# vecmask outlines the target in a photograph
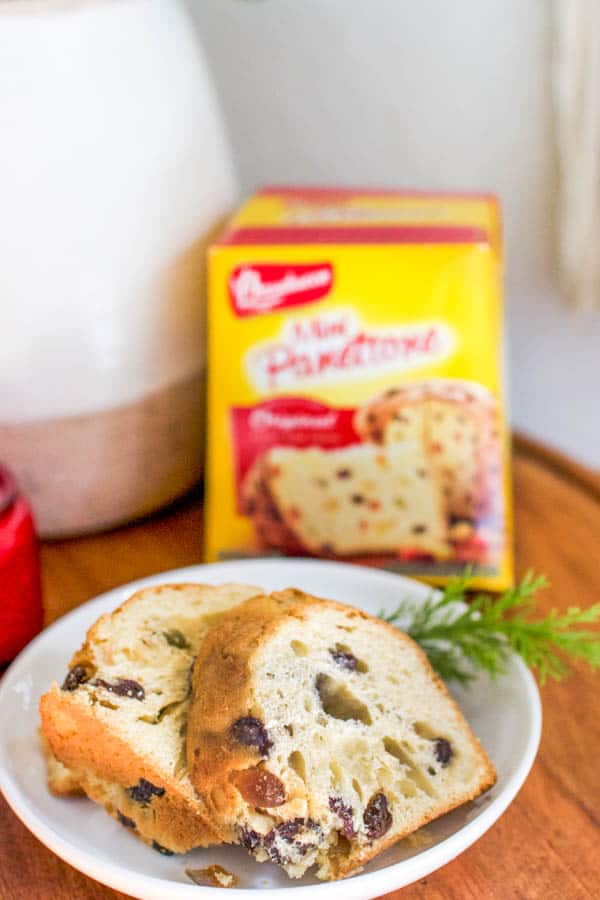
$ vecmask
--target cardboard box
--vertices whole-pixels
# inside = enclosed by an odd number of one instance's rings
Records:
[[[305,555],[365,563],[441,583],[471,565],[477,586],[501,590],[512,582],[511,521],[508,444],[501,370],[502,256],[498,201],[492,196],[268,187],[250,199],[233,219],[224,236],[210,249],[208,442],[205,556],[207,560],[264,555]]]

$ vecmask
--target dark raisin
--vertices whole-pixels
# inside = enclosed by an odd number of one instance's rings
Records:
[[[353,494],[351,497],[351,502],[354,504],[359,505],[364,503],[365,499],[363,495],[359,494]]]
[[[415,534],[422,534],[426,532],[428,527],[424,524],[417,524],[412,527],[412,532]]]
[[[257,832],[244,826],[241,830],[240,835],[240,842],[242,846],[250,852],[254,851],[261,846],[261,837]]]
[[[441,737],[435,738],[435,756],[438,762],[445,768],[450,762],[454,754],[451,744],[447,739]]]
[[[263,723],[257,718],[251,716],[247,716],[239,719],[231,725],[230,734],[238,743],[248,746],[255,747],[263,757],[267,757],[273,744]]]
[[[281,838],[288,842],[292,842],[299,832],[305,825],[305,820],[302,818],[297,818],[281,823],[276,829]]]
[[[257,505],[255,499],[248,499],[245,504],[245,510],[246,515],[251,516],[255,513],[257,509]]]
[[[382,429],[377,429],[372,430],[371,435],[374,442],[379,444],[383,443],[384,435]]]
[[[140,778],[138,784],[125,790],[134,801],[144,804],[149,803],[153,796],[162,797],[166,791],[163,787],[159,787],[153,784],[149,781],[143,778]]]
[[[143,687],[136,681],[128,679],[118,679],[114,684],[99,678],[90,683],[96,686],[101,687],[110,692],[116,695],[135,699],[141,701],[145,699],[145,692]]]
[[[272,862],[278,865],[282,865],[285,861],[284,859],[275,845],[276,834],[274,829],[266,834],[263,841],[265,850],[267,851],[269,858]]]
[[[301,856],[305,856],[308,851],[315,848],[317,846],[314,842],[310,842],[304,843],[300,841],[293,841],[293,846],[296,853]]]
[[[119,810],[117,810],[117,817],[119,822],[124,826],[131,829],[135,829],[136,827],[135,821],[126,816]]]
[[[353,823],[353,808],[343,802],[342,798],[338,797],[329,797],[329,809],[339,817],[342,822],[343,832],[348,839],[352,839],[356,834]]]
[[[285,788],[279,778],[267,770],[255,767],[237,771],[233,779],[235,785],[244,799],[249,805],[261,808],[268,808],[280,806],[285,803],[287,798]]]
[[[85,667],[81,665],[76,665],[68,672],[60,689],[67,691],[73,691],[90,678]]]
[[[325,554],[333,554],[334,552],[334,548],[332,544],[326,542],[321,545],[321,552]]]
[[[179,649],[189,649],[190,645],[181,631],[177,629],[170,629],[162,633],[168,644]]]
[[[329,651],[335,663],[341,667],[350,671],[355,671],[357,668],[358,662],[355,656],[351,653],[336,649]]]
[[[337,478],[342,479],[346,479],[350,478],[352,474],[350,469],[346,468],[341,468],[337,470],[336,474]]]
[[[286,843],[293,846],[295,854],[303,856],[317,845],[312,841],[294,840],[308,831],[320,832],[320,826],[312,819],[304,819],[299,817],[281,824],[267,833],[264,838],[264,846],[272,862],[281,865],[290,862],[290,858],[283,855],[276,845],[277,835]]]
[[[389,810],[387,798],[381,791],[371,797],[363,815],[363,820],[367,828],[367,836],[372,840],[380,838],[388,831],[392,824],[392,816]]]
[[[376,423],[378,418],[377,414],[373,412],[369,412],[366,418],[368,423],[372,424]]]
[[[153,840],[152,844],[152,848],[161,854],[166,856],[170,856],[174,855],[174,851],[171,850],[158,843],[157,841]]]

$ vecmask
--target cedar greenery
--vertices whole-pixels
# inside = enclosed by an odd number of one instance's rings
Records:
[[[584,610],[571,606],[566,613],[560,614],[554,609],[545,619],[533,620],[529,617],[535,610],[535,594],[547,585],[545,577],[528,572],[520,583],[497,597],[477,593],[465,607],[470,573],[468,569],[464,576],[451,580],[442,593],[434,593],[421,605],[405,599],[391,615],[380,614],[381,618],[402,628],[422,647],[433,667],[444,680],[453,680],[466,684],[474,678],[479,669],[495,677],[505,672],[512,651],[517,653],[529,667],[536,671],[543,685],[548,677],[559,680],[571,673],[568,660],[582,659],[593,669],[600,667],[600,632],[579,627],[600,621],[600,602]]]

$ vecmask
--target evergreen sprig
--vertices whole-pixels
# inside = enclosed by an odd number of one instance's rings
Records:
[[[530,619],[536,608],[535,594],[547,585],[545,577],[528,573],[519,584],[496,597],[479,592],[467,603],[467,593],[470,575],[469,570],[462,577],[452,579],[443,592],[433,592],[422,604],[406,599],[390,614],[380,614],[385,621],[396,624],[409,634],[425,651],[433,667],[443,679],[469,683],[481,669],[494,677],[505,673],[511,652],[517,653],[529,667],[536,671],[543,685],[548,677],[559,680],[571,673],[569,661],[580,659],[586,661],[592,669],[600,667],[600,632],[580,627],[600,621],[600,602],[584,610],[572,606],[563,614],[553,609],[544,619]]]

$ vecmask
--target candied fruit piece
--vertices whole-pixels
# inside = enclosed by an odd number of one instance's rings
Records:
[[[195,884],[213,887],[226,888],[234,888],[239,882],[237,876],[229,872],[218,864],[214,864],[205,868],[193,869],[187,867],[185,871],[188,876]]]
[[[284,786],[277,776],[265,769],[254,767],[236,772],[234,782],[247,804],[261,808],[269,808],[279,806],[286,802],[286,792]]]
[[[183,634],[179,629],[173,628],[163,632],[163,636],[169,645],[179,649],[189,649],[189,643]]]

